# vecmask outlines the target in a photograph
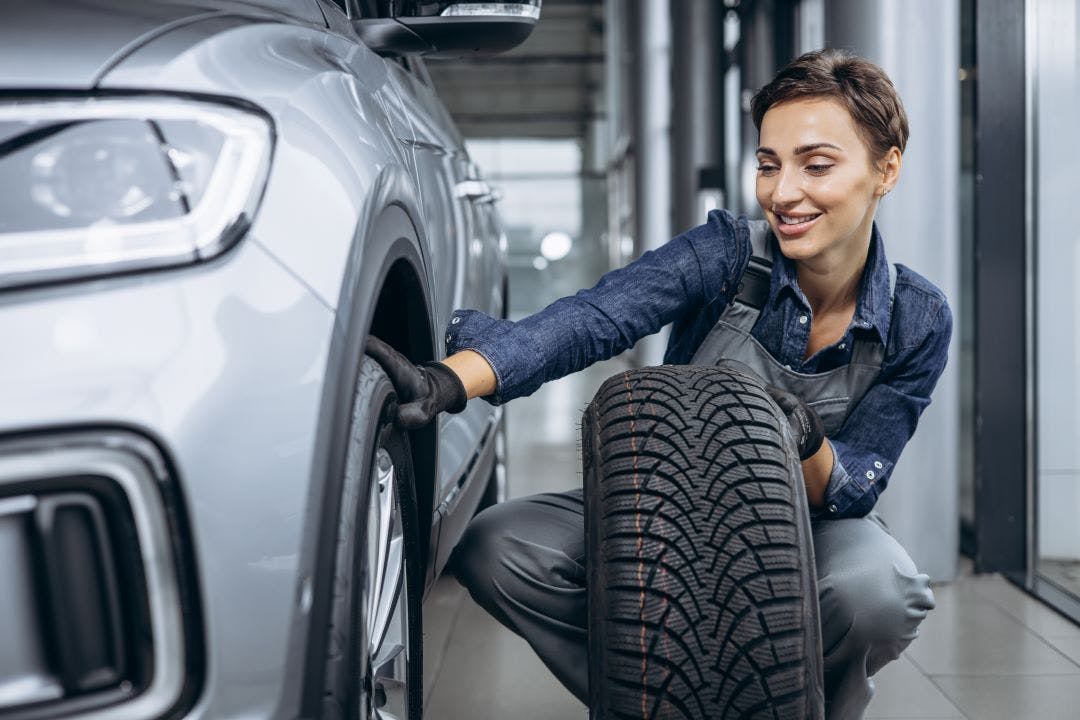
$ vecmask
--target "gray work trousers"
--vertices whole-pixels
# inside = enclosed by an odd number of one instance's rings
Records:
[[[488,508],[474,518],[451,558],[451,568],[476,602],[509,629],[525,638],[554,675],[578,698],[587,703],[588,691],[586,557],[582,489],[558,493],[545,493],[517,499]],[[864,518],[814,521],[812,531],[816,560],[823,640],[826,706],[828,720],[860,719],[874,692],[871,676],[899,655],[917,635],[917,627],[934,604],[927,574],[919,574],[907,553],[874,515]]]

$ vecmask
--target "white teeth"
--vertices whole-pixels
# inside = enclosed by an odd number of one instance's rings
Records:
[[[799,217],[794,217],[779,215],[779,217],[784,224],[797,224],[809,221],[815,219],[819,215]]]

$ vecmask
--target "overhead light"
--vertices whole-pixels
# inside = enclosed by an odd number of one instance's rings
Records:
[[[568,255],[572,247],[572,239],[566,232],[551,232],[544,236],[540,244],[540,253],[549,261],[554,261],[562,259]]]

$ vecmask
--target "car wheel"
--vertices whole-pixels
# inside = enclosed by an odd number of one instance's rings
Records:
[[[590,709],[592,718],[823,718],[822,656],[813,547],[801,467],[788,424],[756,378],[730,369],[699,366],[663,366],[622,373],[606,380],[584,413],[582,431],[586,516]]]
[[[372,720],[420,720],[422,712],[421,601],[422,588],[414,481],[408,437],[392,425],[398,399],[387,375],[372,358],[363,357],[353,405],[338,532],[333,603],[330,626],[323,716],[333,718]]]

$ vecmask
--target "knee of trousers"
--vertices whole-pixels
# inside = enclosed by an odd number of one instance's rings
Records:
[[[499,521],[498,505],[484,510],[470,522],[454,550],[449,561],[449,567],[456,577],[470,592],[477,601],[483,604],[482,600],[491,596],[494,591],[493,581],[498,582],[505,566],[503,555],[507,550],[505,529]]]
[[[819,579],[819,594],[826,654],[832,649],[867,657],[872,672],[888,661],[895,660],[918,634],[918,626],[935,605],[928,575],[911,572],[894,564],[885,563],[854,568],[841,574],[833,574]]]
[[[486,607],[508,598],[519,599],[530,596],[537,587],[549,585],[565,569],[560,566],[559,553],[536,542],[520,537],[517,531],[521,519],[519,503],[511,502],[489,507],[476,516],[469,524],[451,557],[450,566],[456,577],[470,592],[477,602]]]

